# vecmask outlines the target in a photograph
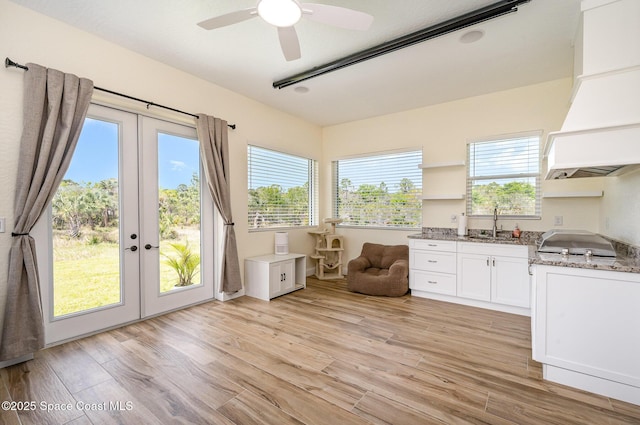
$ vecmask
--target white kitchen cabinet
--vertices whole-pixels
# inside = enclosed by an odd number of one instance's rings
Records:
[[[456,242],[452,241],[422,240],[410,240],[410,267],[409,286],[413,296],[419,296],[423,292],[456,296]]]
[[[273,254],[247,258],[245,261],[245,294],[249,296],[265,300],[269,300],[278,296],[306,287],[306,256],[302,254],[291,254],[277,255]]]
[[[412,296],[422,297],[525,315],[530,315],[530,279],[528,269],[528,247],[523,245],[501,244],[455,241],[444,241],[428,239],[410,239],[410,269],[409,284]]]
[[[533,358],[543,364],[543,378],[595,393],[640,405],[640,323],[640,274],[631,273],[540,265],[533,265],[532,340]]]
[[[530,280],[528,270],[528,246],[501,244],[467,243],[458,243],[457,296],[459,297],[491,303],[501,310],[522,314],[527,314],[530,307]],[[498,306],[505,306],[508,308],[502,308]],[[517,308],[513,311],[510,307]]]
[[[459,255],[458,262],[458,273],[457,295],[461,297],[486,301],[491,301],[491,275],[490,256],[487,254],[474,254],[464,253]]]
[[[492,256],[491,297],[491,302],[498,303],[506,305],[530,308],[530,277],[528,271],[529,262],[527,257],[514,257]]]

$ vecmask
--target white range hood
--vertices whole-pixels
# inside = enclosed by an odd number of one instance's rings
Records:
[[[640,166],[640,93],[640,0],[583,0],[581,5],[583,13],[582,27],[576,41],[576,82],[572,104],[560,131],[549,134],[545,150],[548,163],[547,179],[586,177],[609,175],[617,175]]]

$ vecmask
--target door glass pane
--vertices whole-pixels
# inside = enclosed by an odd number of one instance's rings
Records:
[[[120,303],[121,299],[119,220],[120,213],[118,167],[118,124],[87,118],[69,168],[52,202],[53,266],[53,289],[54,317],[76,313]]]
[[[160,292],[164,293],[178,289],[201,284],[200,267],[201,238],[200,233],[201,203],[199,146],[196,140],[168,134],[158,133],[158,140],[159,236],[160,244]]]

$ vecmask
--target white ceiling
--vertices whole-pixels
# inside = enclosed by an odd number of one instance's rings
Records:
[[[293,90],[297,85],[274,90],[273,82],[378,44],[496,2],[496,0],[317,0],[318,2],[361,10],[374,16],[374,23],[367,32],[345,30],[302,19],[296,26],[301,45],[302,59],[286,62],[280,50],[276,29],[258,18],[209,32],[195,24],[208,18],[256,5],[256,0],[10,0],[16,3],[70,24],[134,51],[291,114],[324,126],[411,109],[477,95],[570,76],[572,72],[572,46],[580,11],[580,0],[534,0],[520,6],[518,11],[477,25],[468,29],[482,29],[486,35],[476,43],[464,44],[458,41],[466,29],[434,39],[300,83],[310,89],[304,95]]]

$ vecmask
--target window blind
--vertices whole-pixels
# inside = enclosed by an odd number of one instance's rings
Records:
[[[538,217],[540,213],[540,135],[536,134],[516,137],[508,137],[495,140],[469,143],[467,151],[468,174],[467,179],[467,215],[492,215],[495,207],[499,214],[509,216],[527,216]]]
[[[248,145],[248,191],[249,195],[248,216],[249,229],[304,226],[310,226],[315,225],[317,198],[315,183],[317,179],[317,167],[314,160],[250,145]]]
[[[342,225],[373,227],[420,228],[422,219],[422,202],[420,198],[422,191],[422,172],[418,166],[422,160],[422,151],[410,151],[379,154],[339,160],[333,162],[333,184],[334,216],[343,219]]]

